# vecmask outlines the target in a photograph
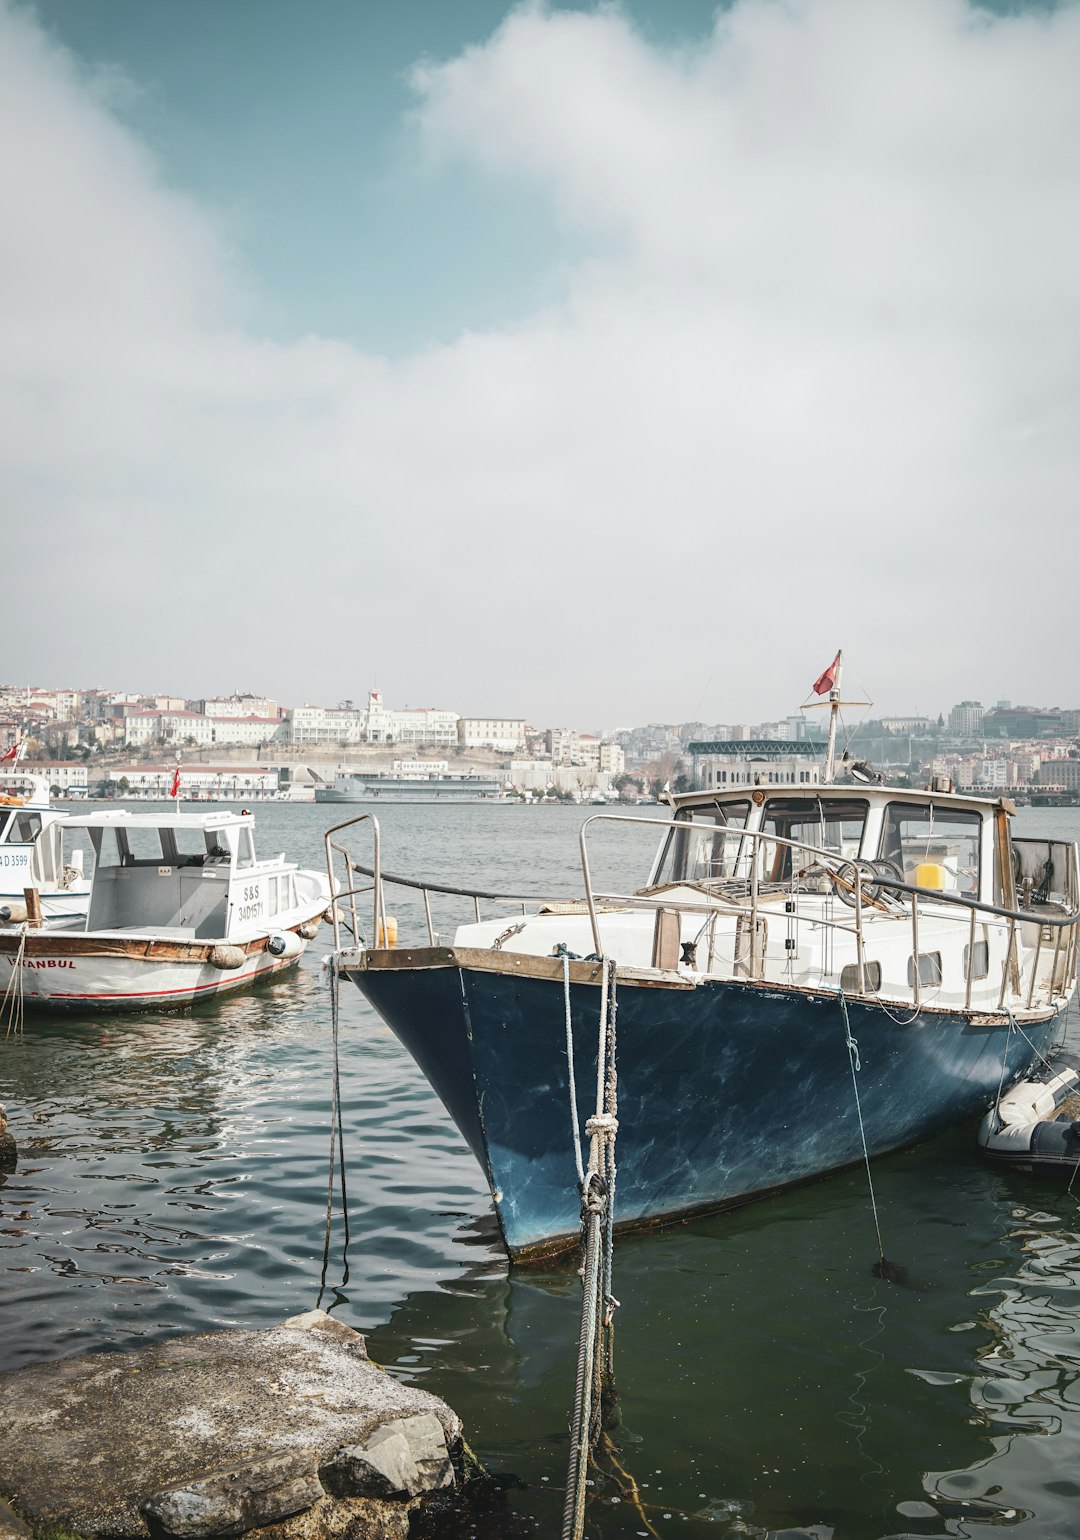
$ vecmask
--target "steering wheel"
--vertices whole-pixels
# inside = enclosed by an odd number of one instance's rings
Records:
[[[857,881],[860,876],[863,902],[879,903],[883,896],[889,896],[891,890],[883,887],[880,881],[874,882],[875,878],[884,878],[901,882],[905,879],[900,869],[890,860],[882,859],[871,861],[861,860],[845,862],[831,873],[834,891],[843,902],[854,908],[857,902]]]

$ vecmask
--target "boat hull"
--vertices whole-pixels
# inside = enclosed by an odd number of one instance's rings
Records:
[[[467,787],[428,785],[417,783],[413,786],[389,787],[367,782],[348,789],[316,787],[314,801],[321,803],[348,804],[359,803],[457,804],[488,803],[504,803],[509,801],[497,786],[480,790]]]
[[[29,1010],[92,1012],[138,1011],[183,1008],[220,995],[254,987],[296,966],[304,949],[303,944],[292,956],[273,956],[262,940],[243,949],[243,961],[233,968],[220,968],[210,961],[214,946],[150,940],[91,938],[45,933],[27,936],[25,946],[20,949],[18,938],[0,937],[0,1000],[13,985],[12,974],[18,968],[23,1007]]]
[[[690,1212],[715,1210],[849,1166],[863,1158],[860,1113],[870,1155],[910,1146],[984,1111],[1002,1083],[1022,1073],[1053,1041],[1058,1015],[1024,1021],[1024,1035],[1009,1031],[1009,1018],[925,1009],[918,1014],[861,1000],[846,1002],[860,1067],[853,1077],[842,1004],[836,995],[719,979],[692,985],[677,977],[619,977],[617,996],[619,1098],[617,1225],[655,1225]],[[522,1259],[576,1244],[579,1221],[565,1045],[564,991],[560,961],[511,954],[435,948],[403,955],[388,951],[361,953],[359,966],[345,970],[415,1058],[485,1170],[507,1249]],[[579,1128],[594,1109],[600,967],[575,961],[570,986]]]

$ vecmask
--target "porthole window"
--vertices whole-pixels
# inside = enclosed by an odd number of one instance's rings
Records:
[[[863,969],[865,992],[874,993],[881,991],[881,964],[875,961],[866,961]],[[840,985],[845,994],[855,994],[859,992],[858,975],[858,965],[853,963],[846,966],[841,970]]]
[[[988,977],[989,971],[989,949],[987,940],[982,940],[975,943],[970,952],[970,970],[969,966],[969,946],[964,946],[963,961],[965,976],[975,980]]]
[[[920,986],[939,986],[942,981],[942,965],[940,952],[918,954],[918,973]],[[909,958],[907,969],[908,984],[913,986],[915,981],[915,958]]]

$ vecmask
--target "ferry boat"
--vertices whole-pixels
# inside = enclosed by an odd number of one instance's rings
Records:
[[[390,771],[339,770],[331,783],[316,779],[314,797],[317,802],[337,803],[366,802],[412,803],[454,803],[507,800],[499,776],[469,772],[458,775],[450,774],[448,761],[394,760]]]
[[[1010,802],[960,795],[940,783],[922,790],[888,786],[867,766],[845,781],[834,774],[840,655],[827,682],[832,710],[823,784],[730,784],[673,796],[667,820],[601,811],[581,826],[581,892],[522,911],[526,893],[497,895],[409,880],[424,896],[427,944],[384,947],[387,886],[407,880],[384,873],[377,819],[350,820],[374,836],[374,862],[350,866],[371,878],[370,943],[340,951],[338,965],[400,1038],[436,1091],[486,1173],[501,1232],[511,1257],[525,1259],[577,1245],[580,1215],[572,1142],[590,1114],[598,1060],[598,1021],[608,962],[615,961],[619,1095],[617,1227],[657,1225],[690,1213],[718,1210],[913,1144],[986,1111],[998,1094],[1054,1051],[1075,986],[1080,905],[1077,846],[1059,840],[1014,838]],[[659,849],[636,892],[599,891],[591,876],[590,845],[598,829],[641,835],[643,825],[660,833]],[[432,896],[473,891],[476,917],[439,946],[432,921]],[[326,836],[331,867],[352,838],[345,825]],[[516,912],[481,916],[492,900],[516,904]]]
[[[184,1006],[261,982],[296,965],[330,904],[330,889],[322,872],[301,870],[282,855],[260,860],[256,857],[252,815],[227,811],[139,813],[112,810],[67,818],[56,826],[67,858],[77,843],[90,847],[93,863],[88,910],[81,919],[35,920],[0,927],[0,1000],[12,1020],[26,1007],[111,1011]]]
[[[59,829],[69,815],[56,809],[51,801],[50,786],[44,777],[28,772],[0,767],[0,922],[19,921],[26,916],[25,890],[35,889],[43,915],[49,919],[74,918],[86,914],[91,887],[79,860],[64,861]]]

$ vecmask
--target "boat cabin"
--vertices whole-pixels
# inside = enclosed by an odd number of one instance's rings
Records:
[[[935,893],[945,893],[1010,908],[1016,896],[1016,869],[1010,830],[1011,803],[915,790],[853,784],[805,787],[775,785],[683,795],[675,799],[677,827],[668,831],[649,879],[649,888],[687,882],[711,890],[745,889],[753,882],[761,894],[795,886],[811,892],[825,874],[815,854],[820,853],[841,861],[865,863],[864,871]]]
[[[195,939],[218,938],[261,929],[297,906],[296,868],[281,855],[262,861],[257,858],[251,816],[232,812],[144,814],[116,810],[66,819],[62,834],[70,855],[80,839],[89,839],[93,858],[93,881],[85,929],[90,932],[132,929]]]
[[[83,873],[64,863],[59,827],[67,816],[51,808],[48,782],[42,777],[23,772],[9,771],[0,778],[0,896],[21,895],[24,888],[33,886],[43,893],[50,893],[58,888],[71,888]]]

